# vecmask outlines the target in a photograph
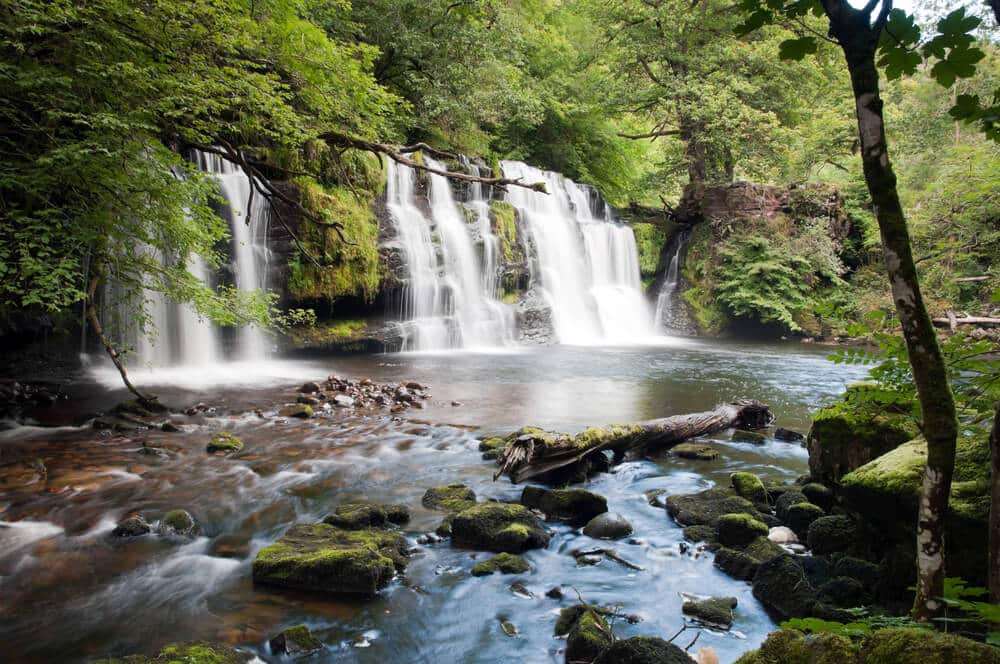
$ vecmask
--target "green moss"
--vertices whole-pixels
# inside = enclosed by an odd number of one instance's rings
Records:
[[[309,178],[298,178],[293,182],[299,192],[299,200],[308,213],[326,222],[341,224],[345,241],[333,230],[304,220],[299,226],[297,235],[308,252],[321,263],[322,267],[317,267],[306,257],[296,252],[289,261],[289,295],[295,301],[326,300],[347,296],[360,298],[368,302],[374,301],[381,277],[378,247],[378,222],[372,206],[377,191],[353,189],[341,185],[323,186]]]
[[[710,525],[714,527],[718,518],[724,514],[745,513],[759,520],[762,516],[750,501],[736,495],[734,491],[728,488],[718,487],[694,494],[671,495],[666,498],[666,508],[669,514],[682,526],[695,525]]]
[[[812,523],[825,515],[825,512],[820,507],[808,502],[801,502],[792,505],[786,510],[784,519],[789,527],[794,531],[800,541],[806,541],[809,528]]]
[[[862,649],[865,654],[864,664],[966,664],[1000,664],[1000,649],[953,634],[945,634],[930,630],[899,628],[878,630],[864,642]]]
[[[700,460],[713,460],[719,458],[719,451],[711,446],[694,443],[682,443],[671,448],[671,453],[681,458]]]
[[[211,453],[217,452],[232,453],[240,451],[244,445],[242,441],[236,436],[229,432],[218,432],[212,436],[211,441],[206,445],[206,450]]]
[[[328,321],[305,327],[297,327],[290,330],[288,334],[289,338],[297,347],[308,346],[336,345],[363,339],[368,329],[368,323],[363,320],[339,320],[335,321]]]
[[[427,490],[422,497],[422,505],[426,508],[445,512],[452,514],[468,509],[476,504],[476,496],[475,492],[463,484],[456,483],[448,485],[433,487]]]
[[[582,662],[591,661],[609,647],[613,641],[611,629],[606,621],[599,611],[589,608],[581,612],[570,631],[567,640],[565,658],[567,662]]]
[[[452,543],[457,546],[501,552],[519,553],[532,548],[539,548],[548,545],[549,537],[541,523],[530,510],[522,505],[489,502],[478,504],[454,515],[451,523]]]
[[[270,641],[272,652],[278,654],[287,654],[293,656],[308,654],[323,649],[323,643],[313,635],[306,625],[297,625],[283,630],[279,635]]]
[[[509,443],[507,439],[502,437],[491,437],[480,440],[479,449],[483,454],[483,459],[496,459],[502,451],[507,447]]]
[[[738,661],[746,664],[750,661],[754,664],[860,664],[864,661],[859,654],[859,649],[846,637],[830,633],[823,633],[807,636],[797,630],[780,630],[771,633],[756,653],[751,656],[745,655]]]
[[[321,592],[371,595],[386,586],[396,571],[405,568],[408,544],[405,538],[394,532],[374,529],[350,531],[325,524],[294,525],[280,540],[260,551],[253,564],[253,578],[256,583]]]
[[[698,224],[693,227],[688,243],[683,273],[684,281],[691,285],[682,294],[683,299],[691,306],[694,317],[700,331],[708,335],[716,335],[722,332],[729,322],[729,317],[722,308],[715,294],[717,262],[713,248],[716,242],[709,224]]]
[[[624,441],[631,437],[643,434],[645,430],[641,425],[611,425],[606,427],[591,427],[574,436],[572,440],[573,445],[581,449],[585,449],[613,441]]]
[[[524,251],[519,238],[516,209],[509,203],[503,201],[491,200],[489,204],[491,225],[494,234],[499,239],[501,250],[501,256],[504,263],[511,264],[522,264],[525,260]]]
[[[151,657],[136,655],[121,658],[97,660],[94,664],[243,664],[251,659],[250,655],[233,650],[221,644],[198,643],[172,644],[163,648],[158,655]]]
[[[667,239],[662,227],[658,224],[652,223],[632,223],[631,227],[634,235],[638,254],[640,274],[643,279],[652,280],[657,270],[661,251],[666,243]]]
[[[530,568],[529,564],[520,556],[508,553],[501,553],[496,556],[476,564],[473,568],[471,572],[473,576],[486,576],[498,572],[502,574],[515,574],[528,572]]]
[[[822,409],[814,415],[813,423],[806,440],[809,456],[810,471],[813,476],[825,482],[836,482],[845,474],[857,468],[919,435],[919,429],[909,416],[873,410],[873,405],[851,401],[840,401]]]
[[[357,530],[374,527],[384,527],[390,524],[403,524],[408,522],[410,518],[409,510],[405,505],[364,503],[344,503],[337,506],[334,513],[324,518],[324,523],[349,530]]]
[[[738,495],[755,503],[767,503],[767,493],[763,484],[759,477],[752,473],[746,472],[735,472],[730,475],[731,484]]]

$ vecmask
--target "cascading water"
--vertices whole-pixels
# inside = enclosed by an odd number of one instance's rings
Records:
[[[600,200],[596,218],[591,203],[590,190],[556,173],[544,171],[513,160],[502,163],[504,177],[546,183],[547,194],[520,187],[510,187],[507,200],[517,208],[531,234],[536,253],[532,261],[533,279],[551,308],[553,327],[561,343],[586,344],[629,341],[651,335],[653,330],[649,308],[642,294],[636,245],[631,228],[614,221],[610,208]]]
[[[492,234],[483,234],[485,270],[478,256],[469,223],[454,198],[447,178],[431,174],[428,178],[429,217],[419,209],[415,195],[416,174],[413,170],[390,161],[388,166],[387,204],[396,228],[407,271],[402,310],[403,350],[426,350],[461,347],[470,348],[495,347],[512,343],[514,323],[512,311],[496,299],[496,248]],[[469,207],[477,215],[477,226],[482,232],[484,221],[488,231],[489,221],[487,205],[481,187],[472,190]],[[436,161],[425,159],[430,167],[443,168]]]
[[[654,319],[658,333],[668,333],[677,329],[675,318],[675,303],[676,293],[679,281],[679,267],[680,259],[690,231],[680,230],[676,238],[676,248],[669,264],[666,276],[659,291]]]

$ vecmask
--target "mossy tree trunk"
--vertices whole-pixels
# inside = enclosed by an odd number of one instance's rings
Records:
[[[998,403],[990,438],[991,484],[991,499],[988,526],[989,530],[988,575],[988,585],[990,593],[990,602],[1000,605],[1000,403]]]
[[[875,61],[877,47],[892,3],[881,3],[879,13],[872,14],[879,3],[869,3],[864,9],[854,9],[847,0],[821,0],[830,22],[830,33],[842,48],[850,74],[855,102],[864,174],[879,225],[886,268],[906,344],[923,418],[923,432],[929,446],[917,523],[917,589],[913,610],[916,619],[926,621],[941,614],[943,607],[939,599],[943,594],[945,552],[944,531],[954,464],[957,431],[956,411],[936,333],[923,301],[912,255],[908,230],[888,153],[878,72]]]

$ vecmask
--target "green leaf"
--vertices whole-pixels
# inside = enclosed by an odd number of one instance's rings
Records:
[[[931,70],[931,74],[940,85],[947,88],[951,87],[957,78],[968,78],[974,75],[976,70],[976,64],[985,57],[985,53],[976,47],[958,47],[950,50],[945,59],[939,60]]]
[[[795,61],[802,60],[806,55],[815,53],[818,47],[815,37],[808,36],[797,39],[789,39],[782,41],[779,45],[779,57],[783,60],[791,60]]]

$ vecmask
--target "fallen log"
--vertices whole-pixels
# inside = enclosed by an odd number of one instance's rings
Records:
[[[932,319],[936,326],[946,326],[951,327],[955,325],[1000,325],[1000,318],[990,317],[955,317],[953,322],[950,318],[942,317]]]
[[[525,428],[510,436],[497,458],[498,469],[493,479],[505,474],[515,483],[551,473],[583,461],[606,450],[614,451],[616,458],[647,449],[671,446],[691,438],[732,428],[757,429],[767,427],[774,418],[768,406],[756,400],[744,400],[719,406],[711,411],[674,416],[632,424],[589,428],[574,436],[531,428]]]

